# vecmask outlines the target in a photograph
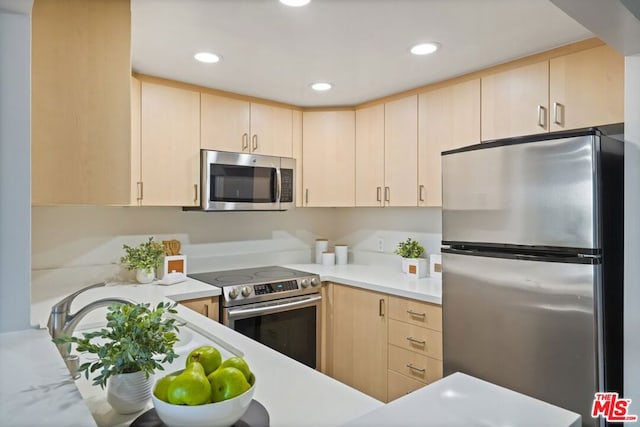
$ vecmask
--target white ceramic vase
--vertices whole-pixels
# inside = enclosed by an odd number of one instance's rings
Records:
[[[146,284],[152,282],[155,278],[155,271],[152,270],[138,269],[136,271],[136,279],[139,283],[144,284]]]
[[[146,378],[144,372],[134,372],[136,373],[117,374],[108,378],[107,385],[107,401],[118,414],[130,414],[140,411],[145,408],[151,396],[151,390],[153,382],[153,377]]]

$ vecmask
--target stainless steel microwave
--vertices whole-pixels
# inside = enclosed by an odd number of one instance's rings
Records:
[[[244,153],[237,153],[208,150],[201,150],[201,209],[207,211],[287,210],[295,206],[295,178],[296,163],[295,159]]]

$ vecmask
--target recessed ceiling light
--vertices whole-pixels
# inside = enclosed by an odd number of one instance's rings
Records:
[[[436,51],[439,47],[438,43],[430,42],[428,43],[422,43],[414,45],[410,50],[412,54],[417,55],[423,55],[430,54]]]
[[[332,88],[333,84],[326,82],[315,82],[317,83],[312,83],[310,86],[313,90],[318,91],[326,91]]]
[[[194,55],[195,59],[201,62],[208,63],[216,63],[220,61],[221,57],[218,55],[212,53],[206,52],[199,52]]]
[[[281,3],[288,6],[295,7],[299,7],[307,5],[312,0],[280,0]]]

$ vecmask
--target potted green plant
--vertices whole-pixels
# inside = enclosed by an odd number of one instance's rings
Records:
[[[162,363],[170,363],[179,356],[173,350],[174,344],[178,341],[176,320],[165,316],[168,313],[176,313],[175,307],[177,303],[170,304],[161,302],[154,308],[147,303],[137,304],[128,304],[114,303],[109,306],[106,317],[107,321],[106,327],[96,331],[83,333],[83,337],[71,336],[63,336],[52,340],[57,344],[70,343],[76,344],[77,352],[94,354],[98,357],[80,365],[79,369],[88,380],[90,373],[98,372],[91,383],[102,388],[107,387],[107,400],[116,412],[124,414],[136,412],[144,408],[151,395],[152,375],[156,370],[164,370]]]
[[[427,265],[426,261],[427,260],[419,257],[425,252],[424,247],[417,241],[409,238],[405,241],[399,242],[394,253],[402,257],[402,272],[413,275],[417,277],[424,277],[426,274]]]
[[[125,265],[127,269],[136,271],[136,280],[140,283],[149,283],[154,280],[156,271],[162,262],[162,258],[165,254],[165,250],[162,244],[153,241],[153,237],[149,237],[148,241],[142,243],[137,247],[131,247],[125,244],[122,248],[126,251],[126,255],[121,257],[120,262]]]

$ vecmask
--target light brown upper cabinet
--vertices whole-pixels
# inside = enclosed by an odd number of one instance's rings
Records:
[[[384,167],[385,185],[383,191],[384,206],[417,206],[417,172],[418,166],[417,162],[418,126],[418,97],[415,95],[394,101],[385,103],[384,115],[385,119],[384,124]]]
[[[384,104],[379,104],[374,106],[356,110],[355,115],[356,127],[355,170],[356,174],[355,181],[355,205],[361,207],[372,207],[383,206],[383,200],[385,156],[384,125],[385,116]]]
[[[130,0],[101,1],[81,0],[61,2],[34,0],[31,19],[32,31],[31,73],[32,93],[31,105],[32,201],[34,205],[88,204],[107,205],[113,204],[128,205],[131,200],[130,172],[131,152],[131,136],[130,93],[131,87]]]
[[[345,207],[354,206],[355,198],[355,111],[317,111],[315,112],[303,112],[303,183],[304,189],[303,206],[314,207]]]
[[[481,78],[482,102],[482,116],[481,139],[485,141],[514,136],[542,133],[549,131],[548,114],[549,61],[544,61],[486,76]]]
[[[293,157],[293,111],[287,108],[250,102],[202,92],[201,106],[202,110],[201,135],[201,148],[207,149],[236,152],[244,152],[287,157]]]
[[[624,57],[609,46],[605,45],[550,60],[550,93],[551,131],[573,129],[591,126],[624,122]]]
[[[442,206],[441,159],[441,152],[480,142],[480,79],[476,79],[420,94],[418,100],[419,121],[418,134],[418,185],[418,206]]]
[[[142,206],[195,206],[199,205],[200,143],[200,93],[193,91],[142,81],[141,88],[141,179],[139,199]]]
[[[302,207],[304,202],[303,197],[303,184],[302,180],[303,174],[303,147],[302,116],[302,112],[298,110],[293,110],[293,151],[292,155],[295,160],[296,158],[296,175],[294,179],[296,180],[296,198],[295,203],[296,207]]]

